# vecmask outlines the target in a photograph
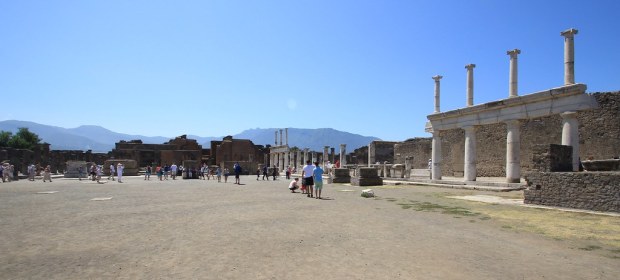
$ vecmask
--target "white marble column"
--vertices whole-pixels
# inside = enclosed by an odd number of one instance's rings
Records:
[[[579,132],[578,127],[577,112],[568,111],[560,114],[562,118],[563,127],[562,130],[562,145],[572,146],[572,161],[573,171],[579,171],[579,154],[580,150],[579,145]]]
[[[311,162],[313,163],[317,161],[317,153],[313,151],[312,153],[311,151],[311,159],[312,157]]]
[[[269,166],[272,167],[274,166],[275,153],[271,152],[270,155],[269,162]]]
[[[274,146],[278,146],[278,132],[276,129],[275,134],[275,141]]]
[[[343,167],[347,164],[346,161],[346,144],[340,144],[340,166]]]
[[[325,169],[326,167],[326,165],[328,160],[329,146],[324,146],[323,159],[323,165]]]
[[[286,145],[288,145],[288,128],[285,128],[285,141],[286,139],[285,144]]]
[[[517,56],[522,52],[518,49],[513,49],[515,50],[507,51],[507,53],[510,57],[509,81],[509,97],[514,97],[518,96],[518,61]]]
[[[442,159],[441,142],[441,138],[438,130],[433,132],[432,143],[432,165],[431,169],[432,179],[435,180],[441,180],[442,178],[442,172],[441,165]]]
[[[476,65],[474,64],[469,64],[464,67],[467,69],[467,99],[466,106],[468,107],[473,106],[474,83],[473,76],[473,69],[474,69]]]
[[[290,166],[290,158],[289,160],[290,155],[290,151],[286,151],[284,154],[284,167],[287,168]]]
[[[506,179],[508,183],[519,183],[521,174],[520,157],[520,122],[517,120],[511,120],[506,122],[507,127],[506,166]]]
[[[303,165],[303,164],[301,156],[301,151],[299,148],[296,153],[296,165],[295,167],[298,171]]]
[[[465,145],[464,168],[464,181],[475,181],[476,179],[476,127],[474,126],[464,126],[465,134]]]
[[[434,96],[435,105],[435,109],[434,113],[439,113],[440,111],[440,81],[443,77],[441,75],[437,75],[431,78],[435,81]]]
[[[309,148],[305,148],[304,151],[304,166],[305,164],[309,159],[310,161],[309,154]]]
[[[575,84],[574,67],[574,37],[579,31],[575,29],[569,29],[561,32],[561,36],[564,36],[564,81],[565,85]]]
[[[280,131],[280,146],[284,145],[283,144],[283,131],[282,129],[278,130]]]

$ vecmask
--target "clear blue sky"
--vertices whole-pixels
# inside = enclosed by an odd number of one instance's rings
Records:
[[[121,133],[172,137],[184,134],[219,136],[238,133],[249,128],[331,128],[387,140],[403,140],[413,137],[430,137],[424,130],[426,116],[433,112],[433,75],[442,74],[442,112],[465,106],[466,86],[466,64],[475,63],[475,105],[508,97],[509,50],[519,47],[519,94],[527,94],[563,85],[563,30],[574,27],[580,31],[575,38],[575,74],[577,82],[588,84],[588,92],[620,90],[620,1],[494,1],[490,0],[416,1],[348,1],[330,0],[234,1],[20,1],[0,0],[0,120],[16,119],[70,128],[82,125],[99,125]]]

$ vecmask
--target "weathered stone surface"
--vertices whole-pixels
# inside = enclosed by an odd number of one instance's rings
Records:
[[[620,172],[529,172],[524,175],[528,186],[524,193],[524,203],[583,209],[598,211],[620,212]]]
[[[368,186],[383,185],[383,179],[378,176],[377,169],[373,167],[359,167],[358,170],[357,176],[351,178],[351,184],[355,186]]]
[[[583,167],[585,171],[620,171],[620,159],[610,159],[608,160],[587,160],[582,162]]]
[[[351,178],[350,173],[348,168],[335,168],[334,170],[334,174],[333,183],[349,183],[351,182]]]
[[[85,161],[67,161],[66,164],[66,171],[64,175],[65,178],[78,178],[79,176],[79,168],[82,167],[82,177],[84,178],[88,177],[88,173],[87,162]]]
[[[532,170],[542,172],[568,172],[572,171],[572,147],[563,145],[551,144],[549,145],[534,145],[532,148]]]

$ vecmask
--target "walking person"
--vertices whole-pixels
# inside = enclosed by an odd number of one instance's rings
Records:
[[[261,171],[260,168],[257,167],[256,173],[257,177],[256,181],[257,180],[258,181],[259,180]]]
[[[49,180],[49,182],[52,182],[51,177],[51,166],[49,165],[47,165],[44,170],[43,181],[44,183],[47,180]]]
[[[99,183],[100,183],[101,178],[103,173],[103,166],[97,165],[96,170],[96,182]]]
[[[277,167],[274,167],[273,169],[272,176],[274,181],[275,181],[278,174],[278,172]]]
[[[307,198],[308,197],[313,197],[313,188],[314,182],[313,175],[314,167],[311,163],[311,160],[307,160],[305,165],[302,170],[302,177],[303,183],[306,187]]]
[[[122,163],[118,163],[117,168],[117,172],[118,182],[121,183],[122,183],[122,178],[124,166]]]
[[[240,184],[240,175],[242,170],[240,165],[237,163],[236,162],[234,166],[235,178],[235,184]]]
[[[265,180],[265,176],[267,179],[267,181],[269,177],[268,172],[268,166],[266,165],[264,166],[263,167],[262,173],[263,175],[262,180]]]
[[[167,180],[168,180],[168,179],[170,168],[166,163],[164,166],[164,179]]]
[[[171,172],[171,176],[173,180],[176,180],[177,172],[178,167],[177,167],[176,163],[173,163],[170,168]]]
[[[322,176],[324,172],[324,170],[319,166],[319,162],[317,160],[315,163],[315,167],[313,170],[313,177],[315,193],[315,199],[319,199],[323,198],[321,196],[323,184]]]
[[[80,165],[78,168],[78,177],[81,182],[84,172],[84,167]],[[33,164],[33,169],[35,169],[34,165]],[[36,173],[36,171],[32,171]]]
[[[222,172],[221,168],[218,165],[216,169],[216,174],[218,182],[218,183],[221,182],[221,178]]]
[[[285,176],[286,174],[286,179],[289,180],[290,178],[291,172],[291,168],[289,165],[286,169],[286,173]]]
[[[30,164],[28,167],[27,171],[28,173],[28,180],[31,181],[35,181],[35,168],[36,168],[34,164]]]
[[[110,177],[109,175],[108,179],[109,181],[111,177],[112,181],[116,180],[114,178],[115,168],[113,163],[111,163],[109,169],[110,167]]]
[[[227,179],[229,175],[229,170],[228,168],[224,168],[224,175],[225,183],[227,183]]]
[[[145,175],[145,179],[143,180],[150,180],[150,176],[151,176],[152,169],[151,165],[147,165]]]
[[[91,166],[90,171],[90,177],[92,181],[96,181],[97,173],[97,167],[95,163],[94,162]]]

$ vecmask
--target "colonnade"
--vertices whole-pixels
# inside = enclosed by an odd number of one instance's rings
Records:
[[[521,121],[529,116],[525,115],[520,118],[502,120],[506,125],[507,129],[506,136],[506,180],[510,183],[519,182],[521,177],[520,154],[520,131]],[[464,121],[459,127],[464,130],[465,137],[464,146],[464,181],[476,181],[476,129],[477,125]],[[571,110],[560,113],[562,120],[562,145],[573,146],[573,170],[578,172],[579,164],[579,138],[577,112]],[[578,31],[573,28],[560,33],[565,37],[564,52],[564,81],[566,86],[575,84],[574,73],[574,36]],[[432,133],[432,180],[442,180],[442,171],[441,131],[433,126]],[[517,56],[522,52],[517,49],[506,52],[510,57],[509,98],[518,98],[518,81]],[[473,69],[476,64],[469,64],[465,66],[467,70],[467,92],[466,107],[473,107]],[[435,79],[435,109],[434,114],[440,114],[440,81],[442,76],[438,75],[431,78]]]

